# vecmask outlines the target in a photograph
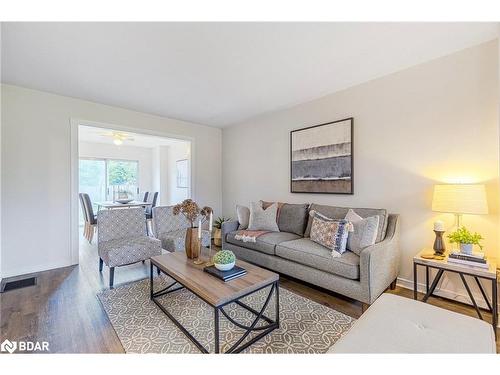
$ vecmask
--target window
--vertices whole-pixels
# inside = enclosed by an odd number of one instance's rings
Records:
[[[80,158],[79,163],[79,192],[83,192],[89,194],[94,210],[98,209],[95,202],[125,198],[136,199],[139,192],[138,183],[138,173],[139,165],[138,161],[107,159],[100,159]],[[80,212],[81,221],[83,221],[83,214]]]

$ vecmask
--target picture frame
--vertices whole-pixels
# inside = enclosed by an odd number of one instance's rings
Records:
[[[188,188],[189,186],[189,172],[188,159],[182,159],[176,161],[176,170],[177,188]]]
[[[353,134],[354,118],[350,117],[339,120],[293,130],[290,133],[290,193],[339,194],[354,194]]]

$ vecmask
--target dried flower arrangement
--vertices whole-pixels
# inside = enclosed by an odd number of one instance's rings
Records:
[[[202,222],[206,221],[212,211],[213,211],[211,207],[206,206],[200,209],[196,202],[191,199],[187,199],[182,202],[178,204],[173,207],[173,211],[174,215],[183,214],[191,224],[191,228],[195,228],[195,222],[198,217],[201,216]]]

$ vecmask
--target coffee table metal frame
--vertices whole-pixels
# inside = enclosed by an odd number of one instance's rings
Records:
[[[150,269],[150,298],[168,317],[197,347],[203,353],[210,353],[167,309],[157,298],[185,288],[209,305],[214,309],[214,327],[215,353],[220,353],[220,313],[233,324],[237,327],[244,330],[243,335],[224,353],[239,353],[271,332],[279,327],[279,279],[255,289],[250,292],[228,301],[220,305],[215,306],[177,280],[171,275],[151,262]],[[244,325],[232,319],[223,308],[231,303],[235,303],[253,314],[256,317],[250,325]],[[246,297],[270,286],[271,288],[263,306],[259,312],[240,300]],[[154,292],[153,265],[157,268],[159,274],[163,272],[175,281],[159,291]],[[268,318],[264,313],[271,299],[274,291],[275,297],[275,319]],[[251,339],[243,343],[250,333],[263,331]],[[267,321],[268,325],[256,326],[260,320]],[[177,284],[181,285],[172,289]]]

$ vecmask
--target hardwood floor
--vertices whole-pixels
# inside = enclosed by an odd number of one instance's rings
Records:
[[[96,296],[97,292],[108,287],[109,269],[105,266],[102,275],[98,270],[97,246],[88,244],[82,236],[80,254],[80,265],[38,273],[38,285],[0,294],[0,342],[7,338],[11,340],[49,341],[51,352],[66,353],[124,353],[123,348]],[[323,305],[328,306],[355,318],[361,315],[361,303],[302,283],[282,276],[281,286],[315,301]],[[115,286],[128,282],[148,277],[149,262],[118,268],[115,273]],[[465,305],[451,302],[438,298],[431,298],[429,303],[475,317],[475,312],[473,308]],[[414,292],[397,286],[394,291],[388,291],[411,299]],[[497,352],[500,352],[499,340],[497,342]]]

